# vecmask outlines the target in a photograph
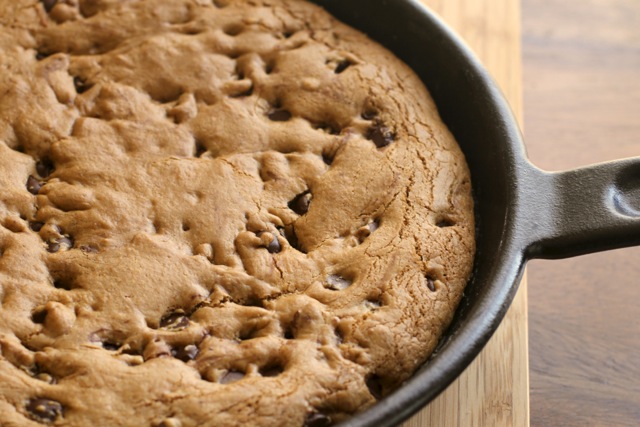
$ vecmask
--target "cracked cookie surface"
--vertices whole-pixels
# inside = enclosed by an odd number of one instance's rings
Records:
[[[312,4],[294,0],[0,0],[0,255],[0,425],[227,426],[330,425],[368,407],[400,385],[427,359],[452,317],[471,271],[475,249],[471,184],[465,160],[418,77],[390,53]]]

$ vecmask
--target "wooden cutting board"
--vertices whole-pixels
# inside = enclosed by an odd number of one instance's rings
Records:
[[[527,331],[527,297],[525,276],[512,306],[495,334],[480,355],[453,384],[434,401],[406,423],[402,427],[477,427],[529,426],[528,338]],[[509,101],[518,119],[522,125],[522,80],[520,38],[520,0],[420,0],[442,17],[467,43],[496,80]]]

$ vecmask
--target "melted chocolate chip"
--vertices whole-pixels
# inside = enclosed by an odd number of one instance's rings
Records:
[[[303,215],[307,213],[309,208],[312,197],[311,193],[308,190],[304,192],[297,195],[288,203],[288,207],[292,210],[299,215]]]
[[[365,307],[373,311],[379,309],[381,306],[380,302],[377,300],[368,300],[364,302]]]
[[[81,245],[79,248],[82,252],[87,253],[97,253],[98,251],[98,249],[92,246],[86,245]]]
[[[452,219],[445,217],[437,221],[436,226],[442,228],[450,227],[455,225],[455,223]]]
[[[329,165],[330,166],[333,162],[334,159],[332,154],[327,153],[323,152],[322,155],[323,162],[327,165]]]
[[[267,249],[269,253],[279,253],[281,250],[281,246],[277,237],[275,235],[273,239],[267,246]]]
[[[261,369],[260,370],[260,374],[264,377],[275,377],[281,374],[284,370],[282,366],[274,365],[263,368]]]
[[[49,13],[57,3],[57,0],[41,0],[46,12]]]
[[[34,323],[39,324],[43,324],[45,321],[46,317],[48,313],[46,309],[42,308],[43,309],[36,310],[33,312],[31,318]]]
[[[194,156],[199,158],[200,157],[207,151],[207,148],[200,142],[196,141],[195,146],[195,151]]]
[[[105,350],[112,351],[116,351],[122,346],[118,343],[113,341],[109,341],[107,340],[102,342],[102,346]]]
[[[188,326],[190,322],[188,317],[186,316],[184,312],[178,311],[168,315],[161,319],[160,324],[160,328],[167,329],[167,330],[176,331],[184,329]]]
[[[183,347],[177,347],[172,350],[172,355],[176,358],[183,361],[183,362],[187,362],[195,359],[199,352],[199,348],[195,345],[191,344]]]
[[[367,110],[361,114],[361,117],[365,120],[372,120],[377,116],[377,112],[376,112],[372,110]]]
[[[41,422],[50,423],[54,422],[63,417],[63,407],[59,402],[43,398],[36,398],[30,400],[26,406],[26,408],[31,418]]]
[[[43,185],[43,183],[38,180],[34,177],[30,175],[27,181],[26,186],[27,189],[31,194],[36,195],[39,193]]]
[[[91,87],[83,78],[76,76],[73,80],[74,85],[77,93],[81,94],[85,92]]]
[[[244,378],[245,374],[241,372],[237,371],[228,371],[227,373],[223,375],[219,382],[222,384],[227,384],[235,382],[240,380]]]
[[[50,176],[51,174],[55,169],[54,165],[53,164],[50,160],[45,158],[46,159],[42,159],[36,163],[36,170],[38,174],[41,178],[46,178]]]
[[[377,401],[382,397],[383,393],[383,388],[380,377],[374,374],[366,378],[365,382],[370,393]]]
[[[295,231],[295,225],[290,225],[292,226],[287,228],[280,231],[281,235],[286,239],[291,247],[303,253],[307,253],[306,251],[302,246],[299,240]]]
[[[327,427],[331,425],[332,421],[330,417],[324,414],[318,412],[309,414],[305,420],[304,427]]]
[[[379,148],[385,147],[393,142],[395,138],[395,136],[389,128],[385,126],[380,123],[376,122],[368,131],[366,137],[372,141]]]
[[[348,60],[344,60],[340,62],[339,62],[334,70],[336,74],[339,74],[345,71],[348,67],[352,65],[352,63]]]
[[[72,239],[67,236],[61,236],[50,240],[47,244],[47,248],[48,252],[53,253],[59,252],[61,249],[68,250],[72,248],[74,244]]]
[[[57,379],[47,372],[41,367],[38,365],[36,365],[31,372],[34,378],[49,384],[57,384]]]
[[[427,286],[430,291],[435,292],[436,290],[434,279],[428,276],[426,278],[426,282]]]
[[[59,280],[54,280],[53,283],[54,287],[57,289],[67,290],[68,291],[72,289],[73,287],[69,281],[63,280],[57,279]]]
[[[40,222],[30,222],[29,225],[30,229],[35,232],[39,232],[42,228],[44,225],[44,223]]]
[[[268,118],[273,121],[281,122],[290,120],[292,116],[290,112],[286,110],[281,109],[277,109],[272,111],[268,114]]]

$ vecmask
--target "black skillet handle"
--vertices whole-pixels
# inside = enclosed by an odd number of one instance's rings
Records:
[[[519,237],[526,247],[525,252],[528,258],[563,258],[612,249],[640,245],[640,157],[621,160],[563,172],[550,173],[542,171],[529,164],[525,165],[523,192],[518,196],[522,199],[519,222]]]

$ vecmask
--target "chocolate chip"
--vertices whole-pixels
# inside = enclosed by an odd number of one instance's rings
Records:
[[[324,152],[323,151],[322,156],[323,161],[325,164],[330,166],[333,162],[334,159],[332,154]]]
[[[430,291],[435,292],[436,290],[434,279],[432,277],[426,276],[426,282],[427,286]]]
[[[376,300],[368,300],[364,302],[365,307],[373,311],[379,309],[381,306],[380,302]]]
[[[29,225],[30,229],[35,232],[39,232],[42,228],[44,225],[44,223],[40,222],[30,222]]]
[[[311,202],[312,196],[309,190],[304,192],[297,195],[288,203],[288,207],[292,210],[299,215],[303,215],[307,213]]]
[[[196,141],[195,144],[195,149],[194,156],[199,158],[200,157],[207,151],[207,149],[205,145],[198,141]]]
[[[30,400],[26,406],[26,410],[29,412],[29,416],[37,421],[48,423],[51,423],[56,421],[63,417],[63,407],[59,402],[43,398],[36,398]]]
[[[336,74],[339,74],[345,71],[348,67],[352,65],[352,63],[348,60],[344,60],[340,62],[339,62],[334,70]]]
[[[43,324],[45,321],[46,317],[48,313],[46,309],[42,308],[38,309],[33,312],[31,318],[34,323],[39,324]]]
[[[273,110],[268,114],[268,118],[273,121],[281,122],[290,120],[292,116],[290,112],[286,110],[280,109],[275,109],[277,110]]]
[[[260,374],[264,377],[275,377],[279,375],[284,371],[282,366],[277,365],[273,365],[260,369]]]
[[[450,227],[455,225],[455,223],[452,219],[445,217],[443,217],[436,222],[436,226],[442,228]]]
[[[379,148],[385,147],[393,142],[395,138],[395,136],[389,128],[378,122],[376,122],[368,131],[366,137],[372,141]]]
[[[81,94],[85,92],[91,87],[83,78],[76,76],[73,80],[74,85],[77,92],[77,93]]]
[[[31,371],[32,374],[34,378],[49,384],[57,384],[57,379],[47,372],[41,367],[39,365],[35,365],[35,366]]]
[[[183,347],[177,347],[172,350],[172,355],[176,358],[183,361],[183,362],[187,362],[195,359],[199,352],[199,348],[195,345],[191,344]]]
[[[274,236],[273,240],[267,245],[267,249],[269,253],[279,253],[281,250],[281,246],[277,237],[278,236]]]
[[[331,425],[332,421],[330,417],[326,415],[321,413],[316,412],[308,415],[305,420],[304,427],[327,427]]]
[[[113,341],[111,341],[106,340],[102,342],[102,346],[105,350],[112,351],[117,351],[121,346],[121,344]]]
[[[377,112],[373,110],[367,110],[361,114],[361,117],[365,120],[372,120],[377,116]]]
[[[280,230],[281,234],[288,242],[291,247],[303,253],[307,253],[305,249],[302,246],[295,231],[295,226],[292,224],[291,226],[284,229]]]
[[[51,173],[56,169],[51,161],[51,160],[45,158],[40,160],[36,163],[36,170],[38,174],[41,178],[45,178],[49,177]]]
[[[182,426],[182,422],[177,418],[172,417],[164,420],[157,425],[157,427],[180,427]]]
[[[383,394],[383,388],[380,377],[374,374],[366,378],[365,382],[368,389],[371,395],[377,400],[381,398]]]
[[[43,185],[43,183],[41,182],[31,175],[30,175],[27,181],[26,186],[27,190],[33,195],[37,195],[41,189]]]
[[[189,319],[182,310],[170,314],[161,319],[160,324],[160,328],[167,329],[167,330],[176,331],[184,329],[188,326],[190,322]]]
[[[351,285],[352,281],[339,275],[332,275],[327,276],[325,287],[334,290],[343,290]]]
[[[55,238],[51,239],[47,244],[47,250],[51,253],[55,253],[61,250],[68,250],[73,248],[73,241],[70,237],[66,236],[62,236]]]
[[[50,12],[57,3],[57,0],[41,0],[42,3],[47,13]]]
[[[87,253],[97,253],[98,251],[98,249],[92,246],[86,245],[83,245],[79,246],[79,248],[82,252]]]
[[[244,378],[245,374],[241,372],[237,371],[233,371],[231,370],[229,371],[223,375],[219,382],[222,384],[227,384],[235,382],[240,380]]]
[[[73,288],[70,282],[69,282],[65,280],[58,279],[53,281],[53,284],[56,289],[60,289],[69,291]]]
[[[35,58],[39,61],[44,59],[48,57],[49,55],[45,53],[37,51]]]

